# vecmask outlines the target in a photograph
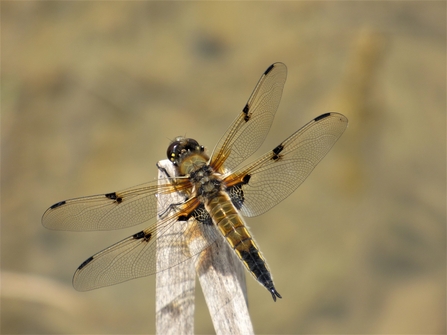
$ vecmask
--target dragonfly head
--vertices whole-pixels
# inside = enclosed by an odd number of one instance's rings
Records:
[[[209,159],[204,152],[205,150],[204,146],[200,145],[196,140],[189,138],[180,137],[176,137],[169,146],[167,150],[167,156],[169,160],[173,163],[180,175],[184,175],[189,174],[191,166],[195,166],[202,165]]]

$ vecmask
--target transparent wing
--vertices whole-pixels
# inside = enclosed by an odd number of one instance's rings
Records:
[[[119,229],[136,225],[146,221],[154,217],[157,213],[157,194],[167,194],[191,188],[190,183],[187,179],[178,179],[177,177],[175,187],[170,184],[158,185],[158,180],[136,186],[122,191],[99,195],[83,197],[62,201],[55,204],[46,210],[42,217],[42,224],[47,228],[57,230],[82,231],[89,231]]]
[[[243,161],[250,156],[260,147],[269,131],[281,98],[284,85],[287,75],[287,67],[282,63],[274,63],[262,75],[243,110],[233,122],[216,146],[211,157],[210,165],[217,170],[220,170],[224,163],[226,168],[232,170],[236,167]]]
[[[151,275],[167,269],[187,260],[201,252],[213,243],[219,235],[214,226],[197,223],[194,219],[187,221],[177,221],[182,212],[190,211],[198,202],[193,200],[190,205],[185,203],[179,213],[165,218],[150,227],[123,240],[107,248],[91,257],[81,264],[75,273],[73,279],[73,287],[79,291],[86,291],[119,283],[136,278]],[[157,259],[169,259],[169,262],[157,262]],[[194,243],[190,242],[194,239]]]
[[[288,196],[305,180],[320,161],[327,153],[346,129],[348,122],[346,117],[338,113],[326,113],[316,118],[297,131],[275,148],[250,165],[244,167],[227,177],[224,182],[227,187],[234,186],[239,188],[241,206],[240,210],[243,215],[250,217],[259,215],[269,210]]]

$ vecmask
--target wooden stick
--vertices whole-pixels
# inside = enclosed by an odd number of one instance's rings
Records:
[[[195,271],[198,276],[212,320],[216,334],[254,334],[247,306],[247,293],[245,281],[245,269],[234,253],[222,237],[211,246],[198,255],[167,270],[157,273],[156,280],[156,330],[158,334],[194,334],[194,309]],[[161,247],[169,242],[169,238],[178,232],[182,224],[201,224],[191,221],[185,222],[180,222],[172,227],[169,233],[165,234],[157,245]],[[183,200],[178,194],[159,196],[159,204],[161,211],[171,203],[177,203]],[[175,175],[172,164],[167,160],[158,162],[159,166],[165,168],[171,176]],[[170,262],[169,257],[157,257],[157,266],[165,266]],[[194,249],[195,240],[191,240],[191,245],[183,247]],[[166,179],[165,174],[159,171],[159,179]],[[167,255],[166,250],[163,250],[163,256]]]
[[[196,270],[215,330],[217,335],[236,334],[254,334],[254,332],[248,310],[248,305],[247,292],[245,278],[245,269],[240,261],[225,241],[222,239],[203,252],[199,256],[196,261]]]
[[[170,264],[177,254],[177,250],[161,249],[164,245],[169,245],[170,239],[176,234],[180,232],[180,225],[173,225],[169,231],[157,240],[157,268],[169,268],[156,274],[156,333],[162,335],[194,334],[195,286],[195,276],[194,259],[192,258],[175,266]],[[178,194],[174,193],[169,195],[158,195],[158,200],[159,212],[166,210],[170,203],[180,203],[184,199]],[[165,168],[170,175],[175,176],[172,163],[166,160],[158,162],[158,166]],[[160,171],[158,172],[159,183],[168,182],[164,173]],[[189,224],[189,222],[181,222],[181,224]]]

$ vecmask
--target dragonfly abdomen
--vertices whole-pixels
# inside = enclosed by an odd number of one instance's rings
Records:
[[[277,297],[281,298],[280,294],[275,289],[271,275],[267,265],[260,251],[245,224],[242,218],[232,203],[230,198],[225,192],[220,192],[205,204],[205,206],[217,228],[235,252],[238,257],[250,273],[265,287],[270,291],[275,302]]]

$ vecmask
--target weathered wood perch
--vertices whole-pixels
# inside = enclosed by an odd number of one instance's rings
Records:
[[[168,270],[157,273],[156,278],[156,334],[194,334],[195,284],[195,274],[197,273],[216,333],[224,335],[231,334],[254,334],[248,311],[247,294],[245,279],[245,269],[234,253],[222,237],[206,250],[184,262],[174,266],[169,266],[170,258],[169,251],[163,250],[163,257],[157,257],[157,267],[165,268],[168,263]],[[170,203],[178,203],[184,199],[177,194],[159,196],[159,209],[163,211]],[[162,243],[158,243],[157,248],[162,248],[183,224],[197,224],[191,221],[175,224],[163,237]],[[175,175],[172,164],[167,160],[159,161],[159,166],[164,167],[171,176]],[[187,252],[192,245],[186,245],[181,247]],[[164,173],[159,172],[159,179],[166,179]],[[195,241],[188,241],[193,245]]]

